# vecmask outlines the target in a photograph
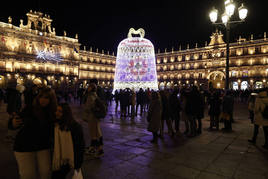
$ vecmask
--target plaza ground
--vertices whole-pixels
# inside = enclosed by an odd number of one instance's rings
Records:
[[[189,178],[212,179],[224,178],[247,179],[268,179],[268,152],[261,147],[264,143],[263,130],[260,131],[256,146],[249,144],[246,140],[252,137],[253,127],[248,118],[247,105],[236,101],[234,116],[233,132],[229,133],[225,133],[221,131],[214,131],[210,132],[207,130],[209,125],[208,116],[203,119],[203,133],[197,137],[191,138],[183,136],[177,136],[171,139],[166,133],[163,140],[159,139],[158,145],[151,144],[152,135],[145,129],[147,128],[146,115],[140,116],[134,119],[129,118],[121,119],[119,115],[114,113],[114,105],[111,106],[108,114],[102,122],[102,126],[104,139],[104,149],[105,155],[100,159],[93,159],[86,155],[82,170],[85,178],[95,179],[118,179],[122,178],[129,179],[158,179]],[[0,175],[0,179],[11,178],[18,178],[17,166],[12,149],[12,144],[6,141],[6,135],[12,133],[7,131],[7,121],[8,116],[5,111],[5,107],[3,104],[0,109],[0,140],[1,144],[0,151],[0,166],[1,170]],[[86,143],[89,143],[87,124],[81,120],[81,107],[77,104],[73,104],[72,107],[76,120],[82,125],[87,139]],[[182,121],[181,126],[181,131],[184,132],[184,124]],[[224,127],[221,122],[220,127]]]

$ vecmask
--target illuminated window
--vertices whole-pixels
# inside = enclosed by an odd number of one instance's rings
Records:
[[[199,57],[199,54],[194,54],[194,58],[196,61]]]
[[[251,65],[253,65],[255,60],[251,58],[252,59],[249,59],[248,63]]]
[[[190,55],[186,55],[185,58],[187,61],[190,60]]]
[[[182,61],[182,56],[178,56],[177,59],[177,61]]]
[[[242,77],[248,77],[248,72],[249,71],[246,70],[242,71]]]
[[[239,89],[238,84],[238,82],[233,82],[233,90],[238,90]]]
[[[236,71],[232,71],[231,74],[232,77],[236,77],[237,76],[237,72]]]
[[[255,52],[255,47],[249,47],[248,50],[249,55],[250,54],[254,54]]]
[[[243,54],[243,49],[241,48],[237,49],[236,50],[236,55],[240,56],[241,55]]]
[[[263,53],[267,53],[268,51],[268,45],[265,45],[261,47],[261,52]]]
[[[206,59],[207,57],[208,59],[208,54],[207,53],[203,53],[202,58]]]
[[[242,81],[241,86],[241,90],[245,90],[248,89],[248,82],[246,81]]]
[[[164,58],[163,62],[166,63],[167,63],[167,58]]]

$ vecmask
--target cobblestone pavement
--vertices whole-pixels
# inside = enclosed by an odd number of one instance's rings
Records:
[[[146,129],[147,125],[145,115],[134,119],[129,118],[121,119],[119,115],[114,113],[114,105],[112,105],[106,118],[102,121],[102,125],[104,140],[104,147],[105,155],[100,159],[95,159],[85,156],[85,161],[82,167],[84,178],[117,179],[123,178],[130,179],[144,179],[148,178],[159,179],[187,178],[214,179],[220,178],[251,179],[268,179],[268,152],[261,148],[264,142],[263,131],[260,131],[256,147],[250,144],[246,141],[252,136],[253,128],[248,119],[247,105],[236,102],[234,117],[233,132],[229,133],[225,133],[221,131],[214,131],[210,132],[207,130],[209,123],[207,115],[203,120],[203,133],[197,137],[189,138],[182,135],[171,138],[166,133],[163,140],[159,140],[158,145],[151,144],[152,135]],[[11,145],[4,140],[7,133],[7,115],[4,111],[4,105],[0,110],[0,140],[1,144],[0,153],[1,160],[0,165],[1,169],[0,178],[18,178],[17,166],[13,153]],[[72,105],[74,115],[83,128],[87,139],[86,143],[89,144],[88,130],[85,122],[81,121],[81,109],[79,105]],[[184,131],[184,124],[181,122],[181,131]]]

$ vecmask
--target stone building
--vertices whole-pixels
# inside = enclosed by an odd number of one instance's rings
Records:
[[[188,44],[187,49],[169,52],[159,53],[156,55],[157,59],[157,63],[158,79],[160,88],[166,87],[195,85],[208,87],[209,84],[216,88],[224,88],[225,76],[226,52],[226,44],[223,39],[223,34],[217,31],[212,34],[210,42],[203,47],[198,47],[196,43],[195,48],[190,49]],[[229,70],[230,82],[230,89],[262,88],[261,87],[267,86],[268,68],[268,42],[266,38],[266,33],[264,33],[264,38],[254,40],[252,34],[250,40],[247,40],[239,37],[238,41],[230,44],[230,66]]]
[[[65,30],[63,36],[57,36],[55,29],[51,25],[52,20],[49,15],[44,14],[40,12],[35,12],[31,11],[25,15],[27,15],[27,22],[26,26],[21,19],[19,27],[12,24],[12,18],[8,17],[8,23],[0,22],[0,86],[6,86],[9,80],[16,79],[19,84],[24,83],[28,80],[33,80],[34,83],[41,83],[51,85],[75,85],[81,82],[85,84],[87,79],[94,78],[99,79],[100,83],[104,85],[111,86],[112,84],[114,73],[115,58],[114,54],[110,55],[106,54],[102,51],[101,53],[83,50],[80,50],[80,44],[78,41],[78,37],[77,33],[74,38],[67,37],[67,34]]]
[[[27,14],[27,25],[20,19],[20,25],[16,26],[12,24],[12,18],[8,17],[8,23],[0,22],[0,87],[7,86],[9,80],[15,79],[19,84],[24,84],[27,80],[31,80],[36,84],[41,83],[53,86],[71,86],[86,85],[88,80],[94,78],[98,79],[100,84],[106,87],[112,87],[114,78],[116,55],[102,52],[93,52],[92,49],[86,50],[86,48],[80,49],[81,44],[78,41],[78,36],[76,33],[75,38],[68,37],[65,30],[62,36],[56,35],[56,30],[51,26],[52,20],[49,15],[38,12],[31,11]],[[223,39],[222,33],[217,31],[211,35],[210,43],[200,48],[196,43],[195,48],[190,48],[187,44],[187,49],[174,51],[173,48],[170,52],[158,53],[156,55],[158,84],[160,88],[179,86],[195,85],[207,87],[210,84],[217,88],[224,88],[226,52],[226,44]],[[253,39],[253,34],[249,40],[239,37],[238,41],[230,44],[230,88],[235,89],[258,88],[267,86],[268,78],[268,42],[265,32],[263,38],[259,39]]]

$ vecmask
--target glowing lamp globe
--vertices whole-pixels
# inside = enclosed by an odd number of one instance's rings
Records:
[[[116,62],[115,70],[114,87],[113,91],[128,88],[132,90],[138,91],[140,88],[144,89],[148,88],[154,90],[158,90],[158,86],[156,68],[156,64],[154,48],[153,44],[149,40],[144,38],[145,33],[143,29],[138,29],[137,31],[132,28],[128,32],[128,37],[119,43],[118,48]],[[134,36],[133,38],[132,34],[140,35],[140,37]]]

